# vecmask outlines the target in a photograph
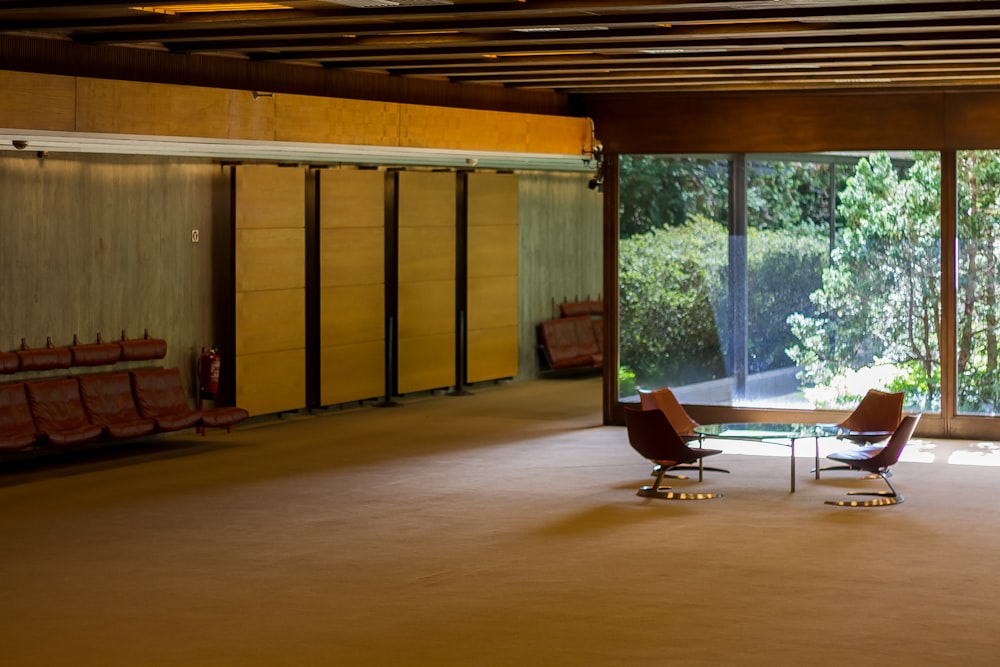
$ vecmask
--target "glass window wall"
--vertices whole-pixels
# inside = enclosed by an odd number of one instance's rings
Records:
[[[998,294],[997,269],[1000,256],[1000,151],[959,151],[956,156],[957,178],[957,263],[958,277],[956,295],[956,344],[957,410],[959,414],[980,415],[997,415],[1000,401],[1000,376],[998,372],[1000,304]]]
[[[620,170],[620,396],[629,401],[638,388],[672,386],[686,403],[765,408],[844,408],[853,406],[869,387],[906,392],[908,409],[940,410],[940,160],[937,153],[875,153],[850,155],[688,157],[684,156],[622,156]]]

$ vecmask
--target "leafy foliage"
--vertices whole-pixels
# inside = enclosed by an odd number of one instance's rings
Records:
[[[800,380],[816,405],[845,405],[858,400],[867,386],[906,391],[909,405],[927,410],[941,407],[941,177],[938,153],[912,153],[904,161],[881,152],[857,161],[849,178],[838,168],[836,211],[831,221],[832,165],[779,160],[750,162],[747,166],[747,274],[749,370],[756,373],[795,364],[802,368]],[[723,377],[729,372],[732,337],[728,303],[728,166],[726,162],[662,156],[624,156],[622,162],[621,318],[621,371],[629,384],[688,383]],[[1000,152],[964,150],[958,154],[958,212],[956,361],[959,411],[994,414],[1000,406],[1000,298],[996,276],[1000,260]]]
[[[920,155],[903,179],[899,175],[888,154],[882,153],[860,160],[840,197],[840,212],[846,223],[838,235],[831,265],[823,274],[823,287],[811,295],[817,314],[796,313],[788,321],[799,342],[789,348],[789,356],[804,368],[803,379],[807,384],[828,385],[844,374],[863,367],[881,365],[907,369],[909,398],[918,398],[925,409],[931,409],[940,398],[939,341],[940,309],[939,161],[928,154]]]
[[[664,383],[683,384],[725,377],[731,340],[728,312],[727,255],[728,234],[725,226],[698,217],[686,225],[670,229],[660,228],[622,240],[620,246],[621,335],[620,346],[621,365],[632,371],[640,387]],[[807,295],[819,286],[827,250],[825,241],[793,233],[751,230],[748,239],[750,369],[755,372],[790,366],[791,362],[783,352],[794,340],[785,320],[795,310],[813,311]]]

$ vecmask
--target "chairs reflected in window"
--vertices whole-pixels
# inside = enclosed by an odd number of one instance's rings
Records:
[[[670,487],[662,486],[663,479],[668,471],[697,469],[701,481],[703,468],[702,459],[708,456],[719,454],[721,450],[689,447],[660,410],[643,410],[625,409],[626,427],[630,444],[640,454],[654,464],[655,483],[641,487],[636,494],[642,497],[685,500],[708,499],[722,497],[722,493],[703,493],[672,491]]]
[[[829,505],[856,507],[869,507],[903,503],[903,496],[897,492],[889,480],[892,475],[891,467],[897,463],[904,448],[912,437],[921,415],[917,414],[903,417],[885,445],[869,445],[830,454],[826,457],[853,470],[865,471],[885,481],[890,491],[863,492],[859,491],[851,492],[847,495],[866,495],[875,497],[868,500],[853,500],[825,501]]]

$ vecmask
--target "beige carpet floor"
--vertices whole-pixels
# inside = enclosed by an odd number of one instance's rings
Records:
[[[710,501],[651,501],[634,495],[651,468],[628,446],[624,428],[601,426],[599,377],[478,386],[471,397],[420,396],[390,410],[364,407],[255,422],[226,433],[175,436],[122,450],[0,469],[0,664],[13,666],[368,666],[843,665],[995,665],[1000,658],[1000,507],[995,493],[1000,476],[995,443],[913,440],[893,478],[906,503],[879,509],[843,509],[823,504],[852,488],[879,487],[848,471],[811,479],[812,446],[799,446],[796,493],[790,494],[788,449],[732,443],[712,461],[733,471],[675,485],[726,494]]]

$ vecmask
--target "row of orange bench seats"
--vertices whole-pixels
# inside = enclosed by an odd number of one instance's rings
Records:
[[[236,407],[217,407],[205,410],[190,408],[177,368],[143,368],[126,371],[110,371],[72,377],[33,379],[0,385],[0,452],[14,452],[87,443],[104,439],[118,440],[138,438],[155,433],[195,428],[202,432],[207,427],[229,427],[249,417],[247,410]],[[141,339],[128,339],[123,330],[120,342],[104,342],[99,333],[95,344],[81,344],[75,334],[72,346],[56,347],[48,337],[44,348],[29,348],[23,339],[20,350],[0,353],[0,375],[37,371],[50,371],[79,366],[87,367],[115,365],[120,362],[150,361],[165,358],[167,346],[166,340],[151,337],[147,328]]]
[[[178,368],[144,368],[140,369],[49,379],[41,379],[0,385],[0,452],[28,451],[46,447],[63,447],[105,440],[133,439],[154,434],[196,428],[202,433],[206,427],[229,427],[249,417],[247,411],[237,407],[221,407],[204,410],[190,407]]]

